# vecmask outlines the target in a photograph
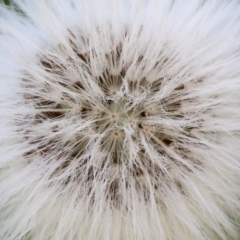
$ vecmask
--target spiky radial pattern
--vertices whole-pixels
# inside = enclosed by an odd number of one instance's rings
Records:
[[[0,75],[1,87],[0,106],[1,112],[0,129],[1,133],[0,150],[0,240],[128,240],[215,240],[238,239],[238,224],[240,216],[240,30],[240,7],[238,2],[233,0],[191,1],[179,0],[133,1],[34,0],[14,2],[19,6],[17,11],[0,6]]]

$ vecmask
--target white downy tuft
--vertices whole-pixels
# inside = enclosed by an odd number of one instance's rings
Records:
[[[15,7],[0,6],[0,107],[1,111],[0,130],[0,240],[202,240],[239,240],[240,204],[240,18],[240,3],[236,0],[189,1],[181,0],[132,0],[128,1],[86,0],[14,0]]]

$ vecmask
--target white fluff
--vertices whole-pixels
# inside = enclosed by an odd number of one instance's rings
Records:
[[[0,240],[7,240],[172,240],[239,240],[240,204],[240,1],[234,0],[191,1],[179,0],[129,0],[99,0],[14,0],[17,11],[12,7],[0,6],[0,136]]]

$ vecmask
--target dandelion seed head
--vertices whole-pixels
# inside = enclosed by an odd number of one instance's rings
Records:
[[[2,157],[0,161],[0,222],[2,239],[150,239],[176,240],[237,239],[240,201],[239,178],[240,163],[239,154],[240,132],[239,89],[239,8],[237,1],[194,1],[187,5],[182,1],[117,1],[113,2],[77,1],[26,2],[14,1],[25,12],[23,16],[1,7],[2,16],[7,16],[7,20],[0,18],[0,50],[3,55],[0,59],[0,78],[2,86],[0,105],[3,110],[0,128],[2,135],[0,150]]]

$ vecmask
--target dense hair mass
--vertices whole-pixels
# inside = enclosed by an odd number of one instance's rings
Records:
[[[175,1],[158,0],[142,1],[62,1],[29,1],[17,0],[16,4],[18,12],[13,9],[0,8],[0,79],[2,87],[0,101],[1,112],[0,129],[1,133],[0,150],[0,238],[4,240],[29,240],[100,239],[109,240],[134,239],[189,240],[238,239],[238,229],[240,201],[240,94],[240,5],[235,1]]]

